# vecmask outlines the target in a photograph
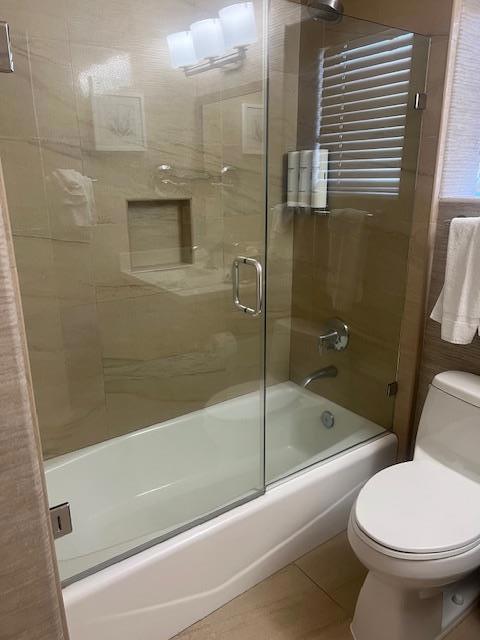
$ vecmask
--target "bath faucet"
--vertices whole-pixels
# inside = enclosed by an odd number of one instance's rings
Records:
[[[314,381],[325,378],[332,378],[337,377],[338,373],[338,369],[334,366],[328,366],[314,372],[306,377],[301,383],[304,388],[306,388]]]

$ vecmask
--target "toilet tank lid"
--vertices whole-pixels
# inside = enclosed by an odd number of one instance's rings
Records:
[[[432,386],[447,393],[452,396],[475,406],[480,407],[480,377],[474,374],[458,371],[449,371],[438,374],[432,381]]]

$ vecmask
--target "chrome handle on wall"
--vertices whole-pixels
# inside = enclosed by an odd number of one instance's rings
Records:
[[[346,349],[349,343],[350,333],[349,327],[340,319],[334,318],[327,321],[323,329],[323,334],[318,337],[318,348],[320,353],[326,350],[331,350],[342,351]]]
[[[263,300],[264,296],[263,291],[263,269],[261,264],[257,259],[240,256],[233,260],[232,268],[233,300],[235,307],[244,313],[252,316],[253,317],[258,317],[263,312]],[[248,265],[254,267],[256,272],[256,304],[255,309],[242,304],[240,298],[240,265],[242,264]]]

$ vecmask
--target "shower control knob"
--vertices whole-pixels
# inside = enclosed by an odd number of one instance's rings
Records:
[[[343,321],[337,318],[334,318],[327,321],[323,328],[323,332],[318,338],[318,347],[320,354],[327,350],[343,351],[347,348],[349,341],[349,328]]]

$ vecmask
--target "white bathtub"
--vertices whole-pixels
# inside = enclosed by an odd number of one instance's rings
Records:
[[[266,477],[269,482],[310,464],[310,469],[268,487],[266,494],[64,588],[64,595],[71,640],[165,640],[252,585],[345,528],[349,510],[360,487],[374,473],[395,461],[396,438],[375,424],[291,383],[283,383],[267,391],[267,456]],[[260,472],[263,449],[259,419],[261,402],[257,394],[249,394],[48,462],[46,466],[50,505],[70,502],[74,532],[57,541],[60,572],[64,579],[153,540],[240,497],[250,497],[264,480]],[[326,409],[335,415],[335,427],[326,430],[320,416]]]

